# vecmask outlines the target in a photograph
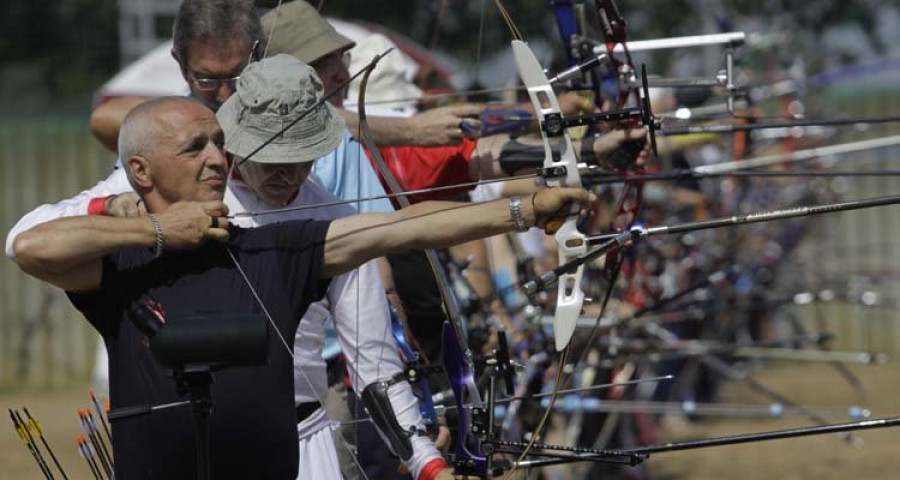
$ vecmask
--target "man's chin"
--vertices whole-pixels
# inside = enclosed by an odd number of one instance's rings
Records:
[[[198,201],[223,201],[224,197],[224,186],[221,190],[217,189],[213,190],[208,190],[198,195]]]
[[[287,195],[260,195],[260,198],[267,204],[271,206],[278,207],[284,207],[294,198],[295,194],[289,194]]]

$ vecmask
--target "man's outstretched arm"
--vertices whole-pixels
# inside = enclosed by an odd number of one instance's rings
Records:
[[[380,145],[436,146],[458,144],[464,136],[460,124],[463,119],[477,117],[485,107],[478,104],[461,104],[437,108],[422,112],[407,118],[377,117],[369,117],[369,125],[376,142]],[[358,135],[359,129],[359,115],[355,112],[343,109],[338,110],[345,122],[348,130],[354,135]]]
[[[331,223],[326,238],[324,257],[324,277],[330,277],[356,267],[364,262],[381,256],[406,250],[444,248],[450,246],[515,230],[515,225],[509,200],[503,199],[497,201],[481,203],[425,202],[388,214],[368,214],[341,218]],[[548,218],[567,212],[569,203],[576,202],[586,205],[595,200],[595,196],[580,188],[545,188],[529,197],[522,198],[520,207],[521,217],[525,227],[537,226],[542,227]]]

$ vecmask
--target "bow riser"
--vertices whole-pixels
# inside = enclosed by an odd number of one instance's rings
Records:
[[[547,186],[557,187],[582,185],[572,142],[565,129],[561,129],[557,135],[547,133],[558,130],[553,128],[546,128],[546,122],[562,121],[561,110],[556,97],[537,59],[527,45],[520,41],[512,41],[512,47],[517,69],[530,97],[540,121],[545,154],[544,171],[565,171],[565,176],[548,177]],[[574,332],[577,320],[581,313],[584,297],[581,287],[583,267],[579,267],[576,271],[561,278],[558,290],[554,328],[555,346],[559,352],[568,345]],[[576,220],[579,212],[579,205],[571,205],[567,218],[555,235],[558,247],[560,265],[586,253],[585,235],[578,231]],[[558,158],[554,158],[554,149],[558,151]]]

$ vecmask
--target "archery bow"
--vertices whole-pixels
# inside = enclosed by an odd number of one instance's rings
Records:
[[[487,461],[481,454],[477,445],[472,446],[468,437],[468,426],[470,422],[468,411],[464,406],[466,402],[477,408],[482,408],[482,400],[474,380],[474,358],[464,339],[466,330],[459,315],[459,309],[445,273],[442,268],[434,251],[429,249],[425,253],[436,280],[450,325],[445,324],[443,337],[444,365],[451,383],[460,418],[461,428],[457,430],[455,449],[457,458],[453,462],[456,473],[486,476]],[[365,95],[367,82],[379,59],[390,52],[388,51],[375,58],[367,67],[360,83],[358,107],[360,134],[391,194],[402,193],[402,188],[394,177],[381,154],[369,128],[366,113]],[[402,208],[409,206],[409,200],[404,196],[396,196]]]
[[[538,118],[545,151],[545,162],[542,174],[550,186],[582,186],[571,141],[557,99],[548,79],[533,53],[515,31],[512,47],[519,75],[528,92]],[[564,376],[564,369],[568,356],[568,347],[583,305],[584,297],[581,285],[583,265],[567,272],[559,283],[556,310],[554,317],[554,337],[557,350],[562,351],[556,383],[549,400],[549,405],[510,473],[511,475],[533,447],[541,430],[548,419]],[[566,263],[566,259],[580,254],[585,250],[584,235],[578,230],[575,218],[569,218],[560,225],[551,225],[549,231],[555,230],[560,264]],[[627,184],[623,190],[623,195],[616,208],[616,218],[626,217],[626,228],[630,228],[636,218],[642,194],[642,186]],[[614,28],[604,28],[604,34],[609,34],[607,45],[610,57],[616,44],[624,44],[624,20]],[[618,258],[607,258],[610,285],[601,307],[601,313],[610,297],[622,263]],[[617,105],[620,109],[626,105],[629,96],[620,93],[630,90],[634,84],[632,75],[619,85],[621,90],[615,97]],[[640,115],[645,123],[650,120],[649,100],[646,96],[641,100]],[[634,70],[626,50],[628,65],[617,63],[616,74],[627,75]],[[623,166],[630,164],[638,152],[632,151],[634,157],[630,160],[613,160]],[[598,2],[598,8],[602,10],[610,6],[605,3]],[[608,27],[612,24],[607,21],[603,26]],[[617,15],[612,21],[622,20]]]

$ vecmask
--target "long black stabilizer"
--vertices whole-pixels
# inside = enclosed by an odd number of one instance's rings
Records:
[[[838,424],[796,428],[776,431],[721,437],[675,443],[670,443],[624,450],[623,452],[638,454],[648,454],[719,446],[798,437],[834,433],[838,433],[870,429],[900,426],[900,417],[868,420]]]
[[[824,214],[842,211],[855,210],[896,204],[900,203],[900,194],[814,206],[805,206],[773,211],[736,215],[698,222],[688,222],[675,225],[633,229],[625,232],[595,236],[587,239],[590,245],[599,245],[598,247],[582,256],[543,274],[539,278],[522,283],[523,290],[528,294],[532,294],[552,284],[563,274],[573,271],[583,264],[623,247],[633,241],[646,237],[668,234],[674,234],[716,228]]]

